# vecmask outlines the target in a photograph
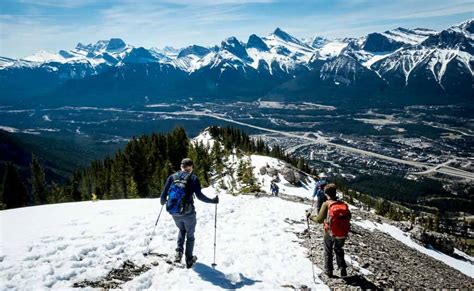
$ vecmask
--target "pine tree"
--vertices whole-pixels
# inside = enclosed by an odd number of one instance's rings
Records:
[[[217,177],[221,177],[223,175],[224,169],[223,155],[220,144],[217,142],[215,142],[212,149],[211,154],[211,158],[213,166],[213,168],[217,176]]]
[[[60,203],[71,202],[72,198],[67,195],[64,190],[65,189],[61,187],[57,184],[53,182],[51,185],[48,197],[48,203]]]
[[[79,186],[82,176],[81,172],[76,170],[73,174],[72,180],[70,182],[70,195],[74,201],[81,201],[83,196],[90,195],[91,192],[92,194],[92,190],[90,186],[84,192],[82,196],[81,194],[81,190],[80,192]]]
[[[245,186],[242,188],[242,192],[250,193],[251,192],[256,192],[261,191],[259,187],[256,183],[256,179],[253,173],[253,171],[250,160],[244,159],[242,159],[239,161],[237,174],[239,181]]]
[[[128,198],[133,199],[140,198],[139,196],[138,187],[137,189],[137,184],[132,176],[131,178],[130,176],[130,182],[128,186]]]
[[[390,203],[384,199],[378,199],[375,207],[376,213],[376,214],[384,216],[390,211]]]
[[[35,200],[31,202],[37,204],[45,204],[48,202],[47,195],[45,176],[44,170],[36,156],[32,154],[32,160],[30,165],[31,175],[32,196]]]
[[[110,170],[111,172],[110,176],[111,182],[110,198],[115,199],[121,199],[126,198],[127,190],[127,178],[130,174],[128,173],[126,161],[121,151],[119,151],[116,155]]]
[[[3,186],[2,201],[6,209],[8,209],[26,206],[27,204],[27,192],[23,184],[16,168],[11,162],[7,162],[3,182]]]

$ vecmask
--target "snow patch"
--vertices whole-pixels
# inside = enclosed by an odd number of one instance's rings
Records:
[[[0,126],[0,130],[7,131],[5,132],[16,133],[20,131],[16,128],[7,126]]]

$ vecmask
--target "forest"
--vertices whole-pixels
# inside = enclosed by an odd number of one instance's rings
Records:
[[[92,161],[88,167],[76,169],[68,180],[61,184],[54,182],[49,183],[41,161],[33,154],[30,166],[30,179],[24,182],[13,163],[7,163],[1,187],[1,192],[2,209],[45,204],[100,199],[150,198],[159,197],[167,177],[179,169],[181,160],[185,157],[189,157],[195,161],[195,174],[199,177],[203,188],[211,184],[211,174],[217,175],[223,170],[222,158],[235,151],[248,154],[261,154],[284,160],[306,172],[311,173],[311,169],[303,158],[296,159],[284,153],[283,149],[277,146],[271,148],[260,139],[251,139],[249,135],[238,128],[213,126],[208,129],[212,137],[221,143],[223,147],[216,143],[214,147],[210,148],[200,143],[191,143],[183,127],[176,127],[170,134],[156,133],[133,137],[124,148],[119,150],[112,156]]]

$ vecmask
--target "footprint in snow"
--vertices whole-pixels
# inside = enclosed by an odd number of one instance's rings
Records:
[[[24,258],[23,261],[35,261],[39,259],[40,257],[40,255],[38,254],[31,254],[33,255],[29,255]]]
[[[79,252],[71,257],[72,260],[81,261],[84,259],[84,256],[87,256],[92,253],[96,251],[97,249],[97,247],[86,247],[80,250],[79,251]]]

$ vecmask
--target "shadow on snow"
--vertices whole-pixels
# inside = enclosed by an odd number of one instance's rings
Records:
[[[196,263],[192,269],[200,276],[200,278],[213,284],[214,285],[224,289],[237,289],[241,288],[245,286],[249,286],[253,285],[258,282],[263,282],[258,280],[254,280],[246,277],[240,273],[234,277],[228,278],[231,277],[216,269],[214,269],[204,264],[200,263]]]

